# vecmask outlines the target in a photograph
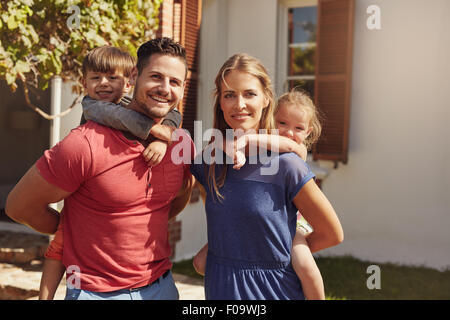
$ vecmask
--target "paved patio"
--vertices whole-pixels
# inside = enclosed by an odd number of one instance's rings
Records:
[[[10,223],[0,222],[0,300],[22,300],[27,299],[34,300],[38,299],[39,289],[43,263],[42,257],[45,249],[48,243],[47,237],[39,234],[31,230],[27,230],[22,226],[8,224]],[[180,300],[204,300],[204,296],[203,281],[180,274],[173,274],[174,279],[180,295]],[[64,300],[66,287],[63,279],[55,295],[55,300]]]

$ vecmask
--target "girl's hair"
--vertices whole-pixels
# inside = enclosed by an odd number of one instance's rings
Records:
[[[321,133],[322,127],[320,122],[322,117],[319,111],[314,104],[307,92],[301,89],[297,88],[293,88],[291,91],[286,93],[279,97],[275,110],[275,115],[279,111],[281,106],[284,104],[292,104],[308,113],[309,119],[309,127],[313,129],[304,142],[303,142],[308,150],[312,147],[313,144],[317,142],[319,138]]]
[[[86,77],[88,71],[98,72],[105,73],[113,73],[118,71],[122,71],[125,77],[130,77],[131,72],[135,65],[135,59],[127,52],[116,47],[110,46],[102,46],[93,49],[86,55],[83,61],[82,66],[82,71],[83,77]]]
[[[215,79],[214,102],[214,113],[213,128],[217,129],[221,132],[222,137],[226,137],[226,129],[232,129],[226,122],[220,104],[221,93],[225,82],[225,78],[232,70],[236,70],[247,73],[255,77],[259,80],[264,93],[269,101],[268,106],[263,109],[258,129],[266,129],[269,134],[275,127],[273,115],[275,100],[271,80],[266,69],[259,60],[245,53],[240,53],[232,56],[225,62],[219,71]],[[227,166],[223,166],[223,169],[218,179],[216,181],[215,166],[215,162],[209,166],[208,179],[208,183],[211,193],[214,191],[219,200],[224,198],[218,190],[224,185],[227,170]],[[212,138],[210,143],[214,140]]]

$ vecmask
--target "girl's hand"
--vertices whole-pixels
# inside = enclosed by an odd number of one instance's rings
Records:
[[[154,140],[156,141],[151,142],[144,151],[143,154],[144,157],[146,162],[147,162],[148,166],[155,166],[159,164],[161,162],[165,155],[168,147],[168,143],[164,141],[158,140]]]
[[[299,157],[301,157],[306,163],[307,157],[308,152],[306,147],[303,143],[299,145],[298,146],[298,150],[296,152]]]
[[[243,136],[238,137],[235,142],[234,145],[234,153],[233,157],[234,163],[233,169],[238,170],[246,163],[245,150],[249,140],[248,140],[246,135],[241,135]]]

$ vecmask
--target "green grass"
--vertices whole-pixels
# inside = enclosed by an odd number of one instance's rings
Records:
[[[323,258],[317,258],[316,262],[322,274],[323,279],[327,296],[331,296],[338,299],[359,300],[388,300],[441,299],[450,300],[450,269],[442,272],[433,269],[417,266],[405,266],[388,263],[378,263],[362,261],[349,256],[342,257]],[[371,265],[376,265],[380,267],[381,289],[367,289],[367,280],[373,273],[367,273],[367,267]]]
[[[405,266],[388,263],[378,263],[358,260],[350,256],[344,256],[342,257],[322,257],[316,258],[316,262],[321,272],[324,281],[327,299],[334,300],[413,300],[417,299],[424,300],[429,299],[446,300],[450,300],[450,269],[442,272],[429,268],[417,266]],[[371,265],[376,265],[380,267],[381,289],[367,289],[367,280],[373,273],[367,273],[367,267]],[[174,264],[173,271],[200,279],[203,277],[196,273],[192,265],[192,260],[186,260]]]

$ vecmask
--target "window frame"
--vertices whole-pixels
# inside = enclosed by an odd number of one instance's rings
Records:
[[[288,76],[288,58],[289,54],[288,51],[289,47],[288,38],[288,12],[290,8],[318,6],[318,0],[278,0],[278,13],[277,47],[277,61],[276,66],[277,68],[275,86],[275,91],[278,96],[287,91],[287,84],[289,80],[315,80],[315,76],[307,75]]]

